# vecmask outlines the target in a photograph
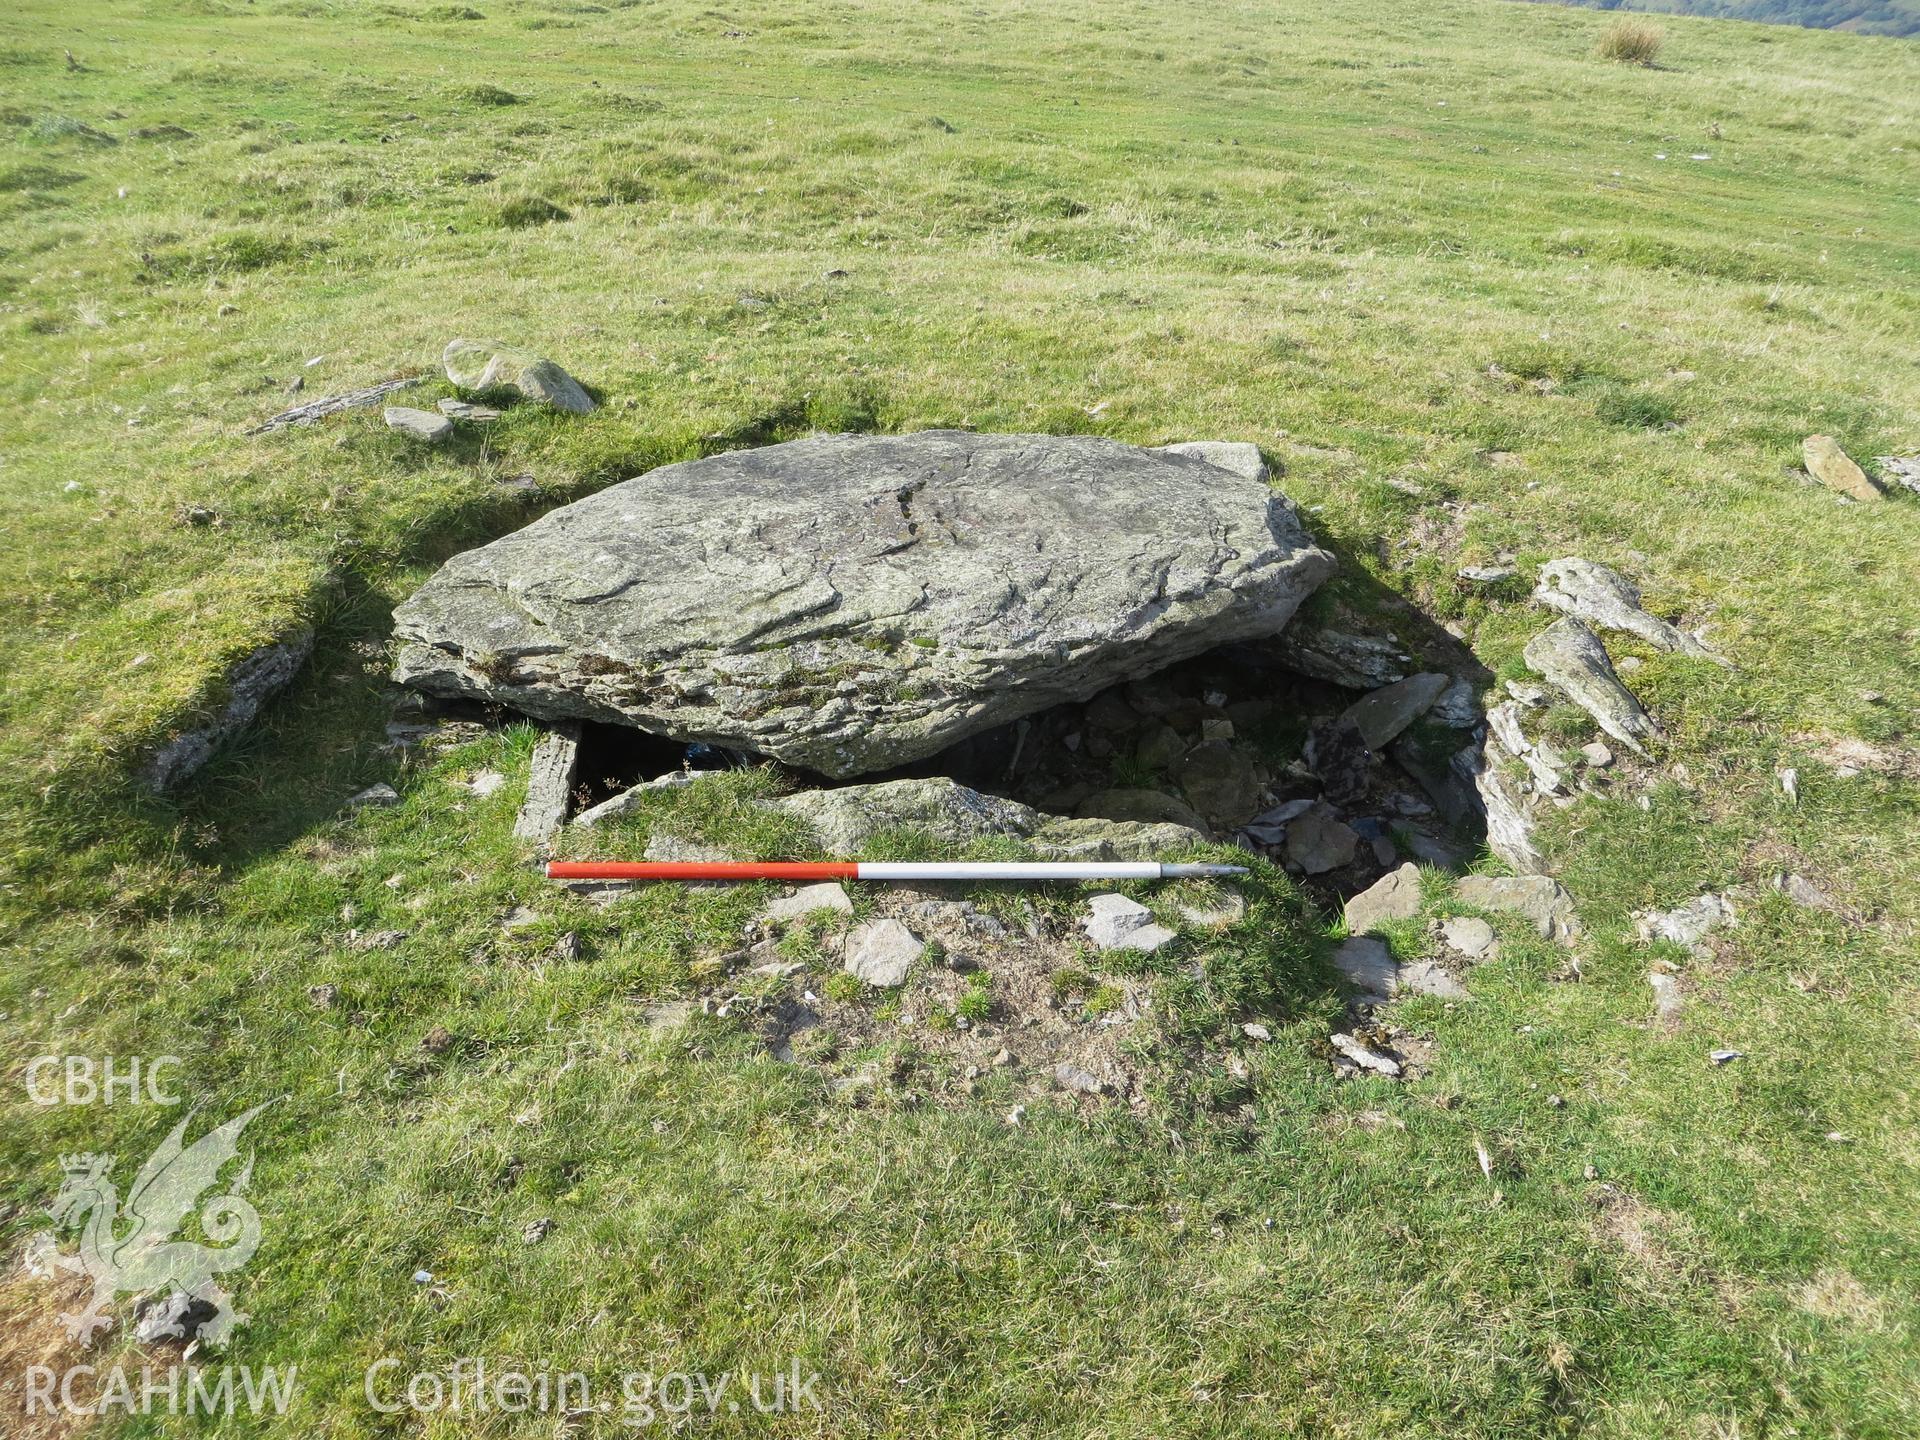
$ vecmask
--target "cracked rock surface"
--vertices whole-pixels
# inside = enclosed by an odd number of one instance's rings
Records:
[[[903,436],[823,436],[664,467],[556,511],[513,535],[454,558],[396,612],[400,681],[433,694],[489,699],[542,719],[594,719],[761,753],[839,778],[891,767],[941,751],[964,736],[1166,667],[1221,645],[1275,635],[1334,567],[1333,557],[1312,545],[1287,501],[1263,484],[1190,455],[1155,453],[1095,437],[995,435],[937,431]]]

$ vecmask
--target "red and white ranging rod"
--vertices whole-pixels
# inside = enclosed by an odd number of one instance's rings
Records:
[[[1210,863],[1106,862],[643,862],[549,861],[545,872],[550,879],[617,881],[820,881],[843,880],[886,881],[929,880],[960,881],[1094,881],[1220,877],[1247,873],[1245,867]]]

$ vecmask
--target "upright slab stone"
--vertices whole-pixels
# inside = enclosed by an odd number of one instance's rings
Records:
[[[514,837],[544,845],[565,824],[578,764],[579,725],[572,722],[560,722],[536,744],[530,761],[528,790],[514,827]]]
[[[431,693],[488,698],[544,719],[595,719],[766,754],[837,777],[880,770],[934,753],[970,734],[1149,673],[1224,644],[1275,635],[1333,568],[1333,557],[1311,544],[1288,503],[1265,485],[1187,454],[1155,453],[1093,437],[926,432],[907,436],[825,436],[668,466],[551,513],[524,530],[452,560],[396,613],[400,680]]]

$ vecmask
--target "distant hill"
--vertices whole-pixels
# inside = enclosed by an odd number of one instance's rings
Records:
[[[1864,34],[1909,37],[1920,35],[1920,0],[1631,0],[1562,0],[1588,8],[1701,16],[1839,30]]]

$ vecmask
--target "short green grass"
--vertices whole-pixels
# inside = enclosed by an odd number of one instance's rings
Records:
[[[6,841],[0,1035],[11,1076],[34,1054],[176,1054],[209,1116],[282,1095],[253,1131],[266,1243],[235,1289],[250,1314],[231,1358],[301,1366],[298,1434],[399,1434],[361,1399],[362,1368],[385,1354],[422,1369],[468,1354],[539,1369],[818,1368],[825,1410],[785,1428],[826,1434],[1899,1435],[1920,1431],[1913,1079],[1917,1054],[1912,770],[1838,777],[1813,736],[1913,745],[1920,509],[1840,506],[1790,473],[1806,433],[1831,432],[1858,457],[1919,449],[1920,53],[1904,43],[1670,19],[1658,69],[1596,59],[1601,14],[1472,0],[1407,7],[1214,3],[628,5],[28,1],[0,16],[0,796]],[[1148,1116],[974,1106],[914,1105],[912,1077],[859,1107],[717,1017],[656,1036],[642,1005],[692,993],[695,964],[753,913],[753,893],[646,893],[605,914],[547,891],[509,842],[515,785],[483,802],[451,783],[483,766],[524,774],[524,728],[430,759],[382,752],[385,612],[444,556],[647,466],[820,429],[933,426],[1254,440],[1351,566],[1458,623],[1504,679],[1542,615],[1455,584],[1458,564],[1579,552],[1634,575],[1657,610],[1703,624],[1737,669],[1648,653],[1632,681],[1670,730],[1669,779],[1558,814],[1546,842],[1591,931],[1578,962],[1512,934],[1464,1007],[1409,1006],[1437,1058],[1419,1083],[1334,1082],[1320,1047],[1340,1004],[1289,886],[1264,873],[1247,924],[1185,940],[1216,983],[1169,988],[1167,1094]],[[606,402],[587,420],[513,411],[490,431],[423,453],[364,413],[249,440],[241,430],[299,398],[429,370],[448,337],[492,333],[553,354]],[[230,659],[300,622],[321,634],[304,680],[178,800],[139,799],[126,771],[166,730],[215,702]],[[1780,869],[1818,877],[1853,919],[1754,902],[1714,962],[1681,960],[1693,1006],[1675,1034],[1657,1032],[1628,913]],[[129,1107],[36,1110],[10,1085],[0,1137],[0,1219],[11,1242],[37,1228],[63,1150],[118,1149],[127,1173],[175,1118]],[[1274,1032],[1233,1074],[1219,1048],[1252,1008]],[[499,1416],[432,1421],[420,1433],[555,1433]],[[403,790],[400,808],[342,816],[344,797],[377,778]],[[352,950],[348,928],[408,930],[396,950]],[[291,1434],[294,1423],[234,1419],[220,1433]]]

